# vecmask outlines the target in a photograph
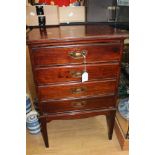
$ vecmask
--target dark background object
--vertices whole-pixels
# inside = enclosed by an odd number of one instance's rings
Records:
[[[107,22],[108,20],[108,14],[109,14],[108,10],[108,6],[111,6],[115,4],[115,0],[87,0],[87,16],[86,14],[87,18],[87,22]]]
[[[46,17],[44,16],[38,16],[39,26],[41,27],[45,27],[46,23]]]
[[[44,15],[44,13],[43,6],[37,5],[36,8],[37,15]]]
[[[119,8],[117,12],[117,22],[129,22],[129,7],[127,6],[119,6]]]
[[[118,92],[119,98],[123,99],[122,98],[130,97],[129,96],[129,44],[125,44],[124,47],[123,53],[122,56],[121,71],[121,73],[119,85],[119,94]]]
[[[86,8],[87,10],[86,15],[86,19],[88,23],[91,22],[117,22],[129,22],[129,6],[118,6],[117,4],[117,0],[87,0],[86,3]],[[115,9],[108,9],[108,7],[115,7],[119,8],[117,10]]]

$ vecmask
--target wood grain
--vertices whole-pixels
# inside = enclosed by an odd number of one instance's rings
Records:
[[[38,85],[44,84],[57,83],[62,82],[60,83],[69,82],[81,82],[82,78],[82,74],[85,70],[85,65],[68,65],[66,66],[61,66],[45,67],[37,68],[34,70],[35,78],[36,76],[36,81]],[[96,80],[102,80],[108,78],[117,78],[118,74],[119,67],[118,63],[105,63],[103,64],[87,64],[86,66],[86,70],[89,76],[89,81]]]
[[[86,62],[89,63],[102,62],[115,61],[119,61],[120,59],[120,50],[121,48],[120,43],[113,43],[109,42],[111,43],[92,44],[79,45],[67,46],[49,46],[40,48],[34,48],[32,49],[32,53],[34,60],[34,65],[37,66],[41,66],[59,64],[79,64],[83,63],[83,56],[82,56],[78,59],[71,57],[70,54],[72,52],[79,53],[83,51],[87,51],[86,58]]]
[[[117,119],[116,118],[115,125],[115,129],[116,135],[117,137],[122,150],[128,150],[129,148],[129,140],[125,138],[125,136],[119,123]]]
[[[105,24],[100,24],[102,25],[82,25],[76,26],[78,25],[70,26],[64,26],[48,27],[45,29],[34,28],[31,32],[27,37],[27,44],[36,45],[48,43],[48,44],[55,43],[68,42],[70,45],[70,40],[72,43],[72,41],[76,42],[81,40],[85,40],[86,41],[99,39],[100,40],[102,39],[107,40],[124,39],[129,37],[127,36],[129,36],[127,31],[122,31],[119,29],[114,29],[114,28],[110,26]],[[79,33],[76,32],[78,31]],[[85,33],[82,32],[84,31]],[[84,30],[81,30],[82,29]],[[80,33],[81,32],[83,33]]]
[[[87,110],[91,109],[95,109],[99,108],[98,109],[111,107],[115,107],[114,100],[115,102],[115,100],[114,96],[107,96],[103,97],[98,97],[82,99],[69,100],[55,101],[47,102],[43,102],[41,103],[43,108],[44,113],[51,113],[67,111],[78,110],[88,109]]]
[[[45,100],[56,99],[69,98],[75,97],[90,96],[103,94],[107,94],[115,93],[116,85],[116,81],[115,79],[113,80],[102,81],[98,81],[79,83],[62,84],[56,85],[50,85],[38,86],[38,92],[39,98],[41,101]]]

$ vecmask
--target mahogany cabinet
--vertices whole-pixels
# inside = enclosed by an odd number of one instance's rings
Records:
[[[27,44],[29,48],[35,84],[37,94],[39,101],[39,110],[42,133],[46,148],[49,147],[47,127],[47,123],[53,120],[62,119],[77,119],[91,117],[99,115],[106,115],[108,128],[108,135],[111,140],[112,136],[115,119],[117,94],[120,71],[120,66],[122,54],[124,39],[128,37],[128,32],[113,28],[107,25],[75,25],[73,26],[61,26],[41,28],[33,28],[27,36]],[[82,77],[85,71],[88,73],[88,80],[82,83]]]

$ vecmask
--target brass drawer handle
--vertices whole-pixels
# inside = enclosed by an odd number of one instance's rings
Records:
[[[78,102],[73,102],[72,101],[71,106],[77,108],[81,108],[87,105],[85,104],[88,102],[84,101],[80,101]]]
[[[82,77],[83,71],[70,71],[70,75],[74,78],[78,78]]]
[[[73,94],[77,94],[85,92],[87,89],[86,87],[81,87],[79,88],[75,88],[71,89],[71,91]]]
[[[80,59],[84,57],[82,56],[86,56],[87,52],[86,50],[82,50],[81,52],[77,51],[79,52],[72,51],[74,52],[69,52],[69,56],[70,56],[75,59]]]

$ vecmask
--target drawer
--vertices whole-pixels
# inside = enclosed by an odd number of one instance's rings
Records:
[[[65,66],[53,67],[39,68],[35,69],[35,77],[37,84],[46,84],[60,82],[64,82],[79,81],[80,83],[82,74],[84,71],[84,65],[73,65],[71,66]],[[96,79],[101,80],[105,78],[116,78],[118,73],[119,67],[118,63],[108,63],[106,64],[92,64],[86,65],[87,71],[89,75],[89,81]]]
[[[99,44],[94,44],[78,45],[58,46],[54,46],[35,48],[32,49],[32,56],[34,61],[34,65],[37,66],[51,65],[58,64],[78,64],[83,63],[83,55],[86,55],[86,62],[88,63],[113,61],[117,61],[120,60],[120,56],[121,44],[119,43],[101,43]]]
[[[104,97],[99,97],[84,99],[68,100],[57,101],[49,102],[42,102],[42,109],[43,113],[51,113],[67,111],[76,110],[83,110],[87,109],[91,110],[100,108],[104,108],[115,107],[115,97],[113,96],[108,96]]]
[[[73,98],[87,96],[93,96],[101,94],[110,94],[115,92],[116,86],[116,80],[107,80],[105,81],[99,81],[87,82],[81,83],[83,82],[78,83],[62,84],[56,85],[38,86],[38,88],[37,90],[39,95],[39,99],[43,101],[44,100],[56,99],[67,98]]]

